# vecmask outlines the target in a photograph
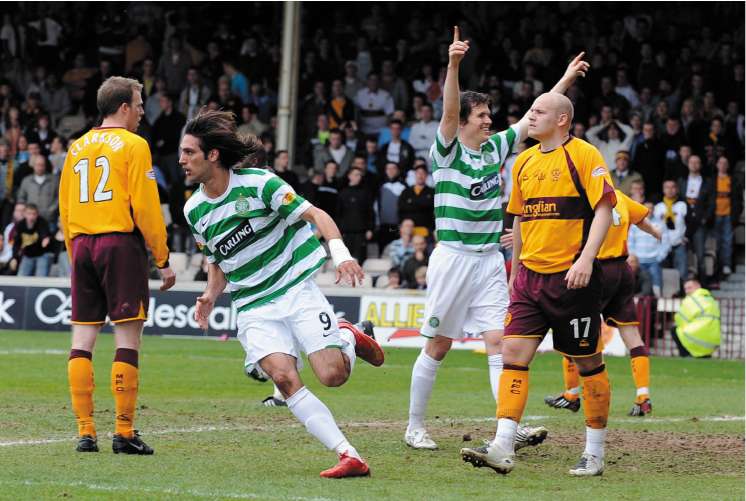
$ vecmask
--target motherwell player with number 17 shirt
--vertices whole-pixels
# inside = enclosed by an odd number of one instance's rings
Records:
[[[116,417],[113,452],[131,454],[152,454],[153,450],[140,439],[133,426],[139,379],[138,366],[140,340],[148,303],[148,261],[146,246],[150,249],[163,280],[162,291],[172,287],[176,279],[168,263],[167,237],[148,145],[144,139],[134,133],[144,112],[141,94],[142,86],[137,80],[111,76],[97,91],[97,106],[104,121],[71,144],[62,170],[59,195],[60,218],[72,269],[71,287],[72,301],[72,345],[68,365],[68,374],[73,408],[79,427],[78,452],[98,452],[93,411],[93,377],[92,354],[97,336],[107,317],[113,322],[116,350],[111,373],[111,389],[114,396]]]

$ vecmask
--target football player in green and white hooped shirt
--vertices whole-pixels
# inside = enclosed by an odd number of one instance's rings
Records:
[[[425,427],[425,417],[437,370],[450,348],[454,339],[461,339],[465,333],[481,334],[485,341],[492,394],[495,399],[502,368],[501,344],[508,301],[508,290],[503,256],[499,251],[499,240],[503,226],[500,169],[515,147],[527,137],[529,124],[527,115],[505,131],[490,136],[490,99],[488,95],[470,91],[459,93],[459,65],[469,48],[469,42],[460,40],[458,27],[454,27],[454,39],[449,48],[449,61],[444,88],[443,113],[432,150],[435,197],[436,236],[439,243],[431,255],[427,273],[427,295],[423,324],[419,332],[428,339],[413,367],[410,392],[409,422],[405,435],[406,444],[417,449],[437,449]],[[589,68],[580,53],[569,65],[564,75],[551,91],[562,93]],[[516,448],[540,443],[546,437],[547,429],[523,427],[516,434]]]
[[[333,309],[311,278],[326,260],[326,253],[308,224],[312,222],[328,242],[339,282],[342,278],[354,285],[363,278],[363,272],[342,242],[338,228],[328,215],[300,197],[280,178],[267,170],[231,167],[247,164],[258,146],[255,136],[240,137],[236,132],[235,116],[229,112],[205,111],[187,123],[181,143],[180,161],[188,184],[200,183],[200,187],[185,204],[184,214],[194,236],[209,261],[207,288],[197,300],[194,317],[205,330],[215,301],[227,286],[238,313],[238,338],[246,352],[246,362],[261,375],[267,375],[281,391],[290,410],[313,436],[339,454],[339,464],[320,473],[322,477],[333,478],[369,475],[369,467],[341,432],[328,408],[303,385],[298,373],[301,352],[306,353],[314,372],[323,385],[340,386],[347,380],[358,356],[376,366],[383,364],[384,354],[376,341],[345,321],[337,321]]]

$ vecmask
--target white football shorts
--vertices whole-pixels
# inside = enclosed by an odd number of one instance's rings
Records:
[[[431,339],[437,335],[461,340],[466,334],[480,334],[487,331],[504,330],[504,320],[509,302],[505,265],[503,255],[497,250],[487,254],[455,249],[441,243],[434,250],[430,258],[427,271],[427,285],[425,314],[420,334]]]
[[[246,352],[245,367],[248,372],[254,369],[266,377],[258,362],[272,353],[283,353],[296,357],[298,370],[302,368],[301,353],[310,354],[326,348],[343,347],[346,343],[341,339],[337,320],[332,306],[313,280],[307,279],[302,283],[290,289],[282,296],[268,303],[238,314],[237,320],[238,338]]]

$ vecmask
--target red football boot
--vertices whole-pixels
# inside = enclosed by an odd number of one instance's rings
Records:
[[[361,323],[362,330],[356,326],[345,320],[338,320],[340,328],[345,328],[352,332],[355,338],[356,343],[355,350],[357,356],[374,366],[381,366],[384,362],[384,353],[382,349],[375,339],[373,331],[373,327],[371,322],[365,321]]]
[[[353,477],[370,476],[370,471],[368,465],[364,460],[355,458],[344,453],[339,456],[339,461],[337,465],[320,473],[320,477],[325,478],[342,478]]]

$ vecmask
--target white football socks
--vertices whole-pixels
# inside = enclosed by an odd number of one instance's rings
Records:
[[[492,444],[497,446],[504,451],[512,453],[514,449],[515,436],[518,428],[518,422],[512,420],[507,418],[500,418],[498,421],[496,435],[492,443]]]
[[[286,400],[289,409],[302,424],[306,427],[307,431],[315,437],[330,450],[334,450],[339,454],[346,453],[350,456],[360,459],[359,453],[349,443],[338,427],[330,411],[323,402],[322,402],[304,386]]]
[[[500,377],[503,370],[503,359],[501,354],[487,356],[490,383],[492,392],[492,395],[496,402],[498,397],[499,385]]]
[[[427,408],[432,391],[437,371],[441,363],[427,355],[423,349],[414,364],[412,374],[410,393],[410,402],[408,430],[421,429],[425,427],[424,421]]]
[[[595,429],[586,427],[586,438],[585,453],[590,454],[599,458],[603,459],[605,454],[605,440],[607,432],[607,428],[601,429]]]
[[[349,360],[350,370],[350,374],[351,374],[355,364],[356,358],[356,354],[355,349],[356,343],[354,335],[349,329],[340,326],[339,330],[343,345],[341,349],[344,354],[346,354]]]

